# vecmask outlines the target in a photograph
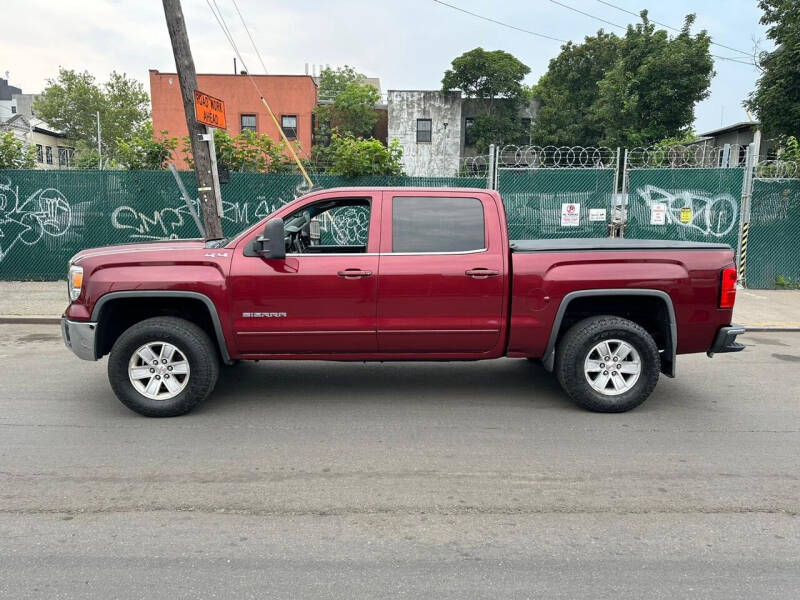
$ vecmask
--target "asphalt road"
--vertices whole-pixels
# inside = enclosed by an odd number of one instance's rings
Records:
[[[150,420],[130,412],[113,397],[105,377],[105,362],[83,363],[64,349],[54,327],[0,325],[0,598],[414,598],[651,598],[798,598],[800,576],[800,333],[752,334],[743,338],[749,347],[738,355],[680,357],[678,379],[662,379],[653,396],[636,411],[620,415],[593,415],[571,405],[547,373],[523,360],[430,364],[257,363],[227,369],[211,399],[196,412],[178,419]]]

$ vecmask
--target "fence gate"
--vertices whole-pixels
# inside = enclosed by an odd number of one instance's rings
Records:
[[[625,152],[624,161],[623,195],[625,206],[624,236],[639,239],[660,239],[727,243],[737,250],[739,245],[743,195],[745,191],[746,164],[749,155],[747,147],[729,146],[717,148],[701,144],[692,146],[640,148]]]
[[[535,239],[581,237],[608,237],[616,186],[619,152],[609,148],[506,146],[496,152],[494,187],[502,194],[507,214],[510,239]]]

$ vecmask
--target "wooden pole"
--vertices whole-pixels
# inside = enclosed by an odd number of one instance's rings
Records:
[[[187,33],[180,0],[163,0],[165,16],[173,50],[185,113],[193,157],[199,199],[206,240],[219,239],[223,237],[215,189],[209,145],[201,140],[200,136],[205,133],[205,128],[196,122],[194,107],[194,92],[197,88],[197,78]]]

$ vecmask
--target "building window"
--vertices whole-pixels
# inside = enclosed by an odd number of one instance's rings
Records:
[[[241,131],[256,131],[256,114],[241,114]]]
[[[521,132],[520,137],[517,143],[520,145],[528,145],[531,143],[530,136],[530,131],[532,122],[531,118],[521,118]]]
[[[52,165],[53,163],[53,156],[52,147],[50,146],[46,146],[45,150],[46,162],[47,164]]]
[[[39,144],[36,145],[37,153],[37,162],[39,163],[43,163],[44,161],[43,150],[43,146]]]
[[[293,140],[297,138],[297,115],[282,115],[281,120],[281,125],[283,132],[287,139]]]
[[[71,167],[73,163],[74,152],[73,148],[58,146],[58,162],[59,166],[64,167]]]
[[[473,131],[472,129],[474,125],[474,118],[468,117],[465,120],[464,128],[465,134],[465,146],[471,146],[475,143]]]
[[[416,142],[431,142],[432,138],[432,119],[417,119]]]
[[[14,105],[12,105],[11,108],[11,112],[12,114],[16,114],[17,112],[17,107]]]

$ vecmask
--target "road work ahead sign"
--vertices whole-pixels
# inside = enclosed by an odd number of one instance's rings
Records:
[[[226,129],[225,105],[222,100],[212,97],[204,93],[195,90],[194,95],[195,115],[198,122],[209,126],[222,129]]]

